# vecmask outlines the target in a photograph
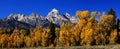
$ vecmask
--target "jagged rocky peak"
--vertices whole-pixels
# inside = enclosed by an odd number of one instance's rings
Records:
[[[53,8],[51,12],[54,14],[59,14],[59,11],[55,8]]]
[[[39,17],[39,14],[35,13],[32,13],[28,16],[31,17]]]
[[[38,18],[44,20],[42,19],[46,19],[45,18],[37,13],[32,13],[27,17],[30,19],[34,19]]]
[[[55,8],[53,8],[48,14],[47,16],[52,17],[58,17],[59,15],[59,11]]]
[[[51,23],[51,21],[58,26],[62,24],[63,23],[76,23],[77,22],[77,18],[73,16],[72,16],[68,13],[63,14],[63,15],[59,13],[59,11],[55,8],[53,8],[48,14],[46,17],[44,17],[36,13],[31,13],[30,15],[26,16],[22,14],[10,14],[7,18],[7,19],[21,21],[19,22],[24,22],[34,26],[41,25],[46,27],[46,25],[47,27],[50,21]]]
[[[24,18],[26,16],[22,14],[12,14],[14,13],[10,14],[7,18],[7,19],[14,20],[20,20]]]
[[[48,14],[46,18],[50,21],[51,21],[55,24],[61,24],[66,22],[70,23],[68,21],[70,20],[68,20],[60,14],[59,13],[57,9],[53,8]]]

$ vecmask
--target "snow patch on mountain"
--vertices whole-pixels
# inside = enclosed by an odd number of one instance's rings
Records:
[[[23,22],[36,26],[37,25],[48,26],[49,22],[51,22],[51,20],[54,24],[59,25],[63,23],[75,23],[73,24],[77,23],[77,19],[78,21],[77,17],[73,16],[72,16],[68,13],[63,14],[65,15],[60,14],[58,10],[54,8],[48,13],[49,14],[45,17],[44,17],[36,13],[33,13],[28,16],[26,16],[23,14],[11,14],[6,18],[10,20],[15,20]]]

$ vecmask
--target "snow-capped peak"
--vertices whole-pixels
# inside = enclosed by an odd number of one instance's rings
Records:
[[[61,18],[61,16],[58,11],[57,9],[53,8],[48,14],[46,18],[50,21],[54,21],[55,18]]]
[[[24,16],[23,14],[12,14],[14,13],[10,14],[7,18],[7,19],[16,20],[21,20],[25,17]]]
[[[62,15],[61,15],[57,9],[53,8],[48,14],[46,18],[42,17],[42,16],[36,13],[33,13],[28,16],[26,16],[22,14],[10,14],[7,18],[7,19],[20,21],[23,22],[33,25],[36,25],[34,26],[39,25],[45,26],[49,24],[50,21],[51,23],[51,21],[55,24],[59,26],[60,25],[63,23],[76,23],[77,22],[77,18],[72,16],[68,13],[66,13]]]
[[[55,8],[53,8],[51,12],[55,14],[59,14],[59,11]]]
[[[60,14],[59,13],[57,9],[53,8],[48,14],[46,18],[50,21],[51,21],[55,24],[56,24],[69,23],[71,21],[68,19],[72,18],[70,16],[70,14],[66,13],[64,16]]]

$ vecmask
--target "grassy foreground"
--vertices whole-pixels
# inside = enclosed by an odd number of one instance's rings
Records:
[[[108,45],[102,46],[104,45],[101,45],[97,46],[77,46],[65,47],[36,47],[24,48],[1,48],[4,49],[120,49],[120,45]]]

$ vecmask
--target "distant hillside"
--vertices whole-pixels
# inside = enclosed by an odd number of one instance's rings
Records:
[[[5,29],[9,28],[10,29],[16,29],[14,28],[21,29],[26,29],[32,28],[36,27],[29,24],[22,22],[14,20],[10,20],[0,19],[0,28]]]

